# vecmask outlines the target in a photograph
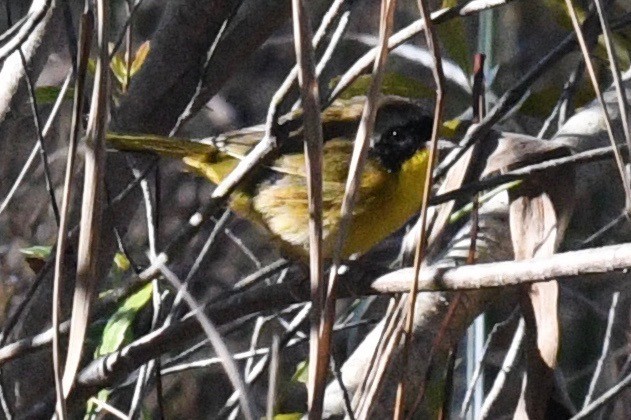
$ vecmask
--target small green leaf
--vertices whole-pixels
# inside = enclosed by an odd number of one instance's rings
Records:
[[[292,382],[297,382],[301,383],[306,384],[308,380],[308,362],[305,360],[298,363],[294,374],[291,379]]]
[[[150,42],[151,41],[147,40],[139,46],[135,54],[130,70],[130,75],[133,77],[140,69],[144,63],[147,57],[150,50]]]
[[[123,253],[119,252],[115,253],[114,262],[115,267],[121,271],[126,271],[130,269],[131,265],[131,264],[128,258]]]
[[[96,60],[92,59],[88,59],[87,67],[88,71],[91,75],[95,75],[96,71]]]
[[[25,248],[21,249],[20,252],[25,255],[25,259],[27,263],[31,269],[34,273],[38,273],[43,267],[46,259],[50,256],[52,250],[52,246],[31,246],[33,247]]]
[[[152,284],[148,283],[138,291],[127,298],[117,310],[109,319],[104,329],[101,342],[95,353],[96,358],[115,351],[123,345],[131,341],[131,327],[136,316],[143,307],[150,301],[152,292]]]
[[[126,65],[124,60],[120,54],[117,54],[111,59],[110,66],[114,75],[120,84],[124,86],[127,82],[127,74]]]
[[[297,420],[301,419],[304,415],[304,413],[301,413],[295,412],[293,413],[277,414],[273,416],[273,420]]]
[[[50,255],[52,250],[52,246],[37,245],[30,247],[21,249],[20,252],[28,258],[32,258],[44,260]]]
[[[41,86],[36,88],[36,99],[39,104],[50,104],[55,102],[61,91],[61,87],[55,86]],[[74,93],[74,88],[68,88],[64,96],[64,100],[72,100]]]

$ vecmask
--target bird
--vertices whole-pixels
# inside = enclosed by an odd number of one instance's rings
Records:
[[[375,124],[368,153],[341,258],[363,254],[400,228],[420,210],[422,193],[429,162],[428,144],[432,133],[433,119],[425,106],[418,101],[393,95],[383,95],[379,100]],[[308,262],[309,248],[309,218],[305,158],[302,141],[301,114],[299,110],[281,118],[277,135],[282,138],[281,145],[274,156],[252,172],[231,195],[228,206],[239,216],[249,220],[270,234],[285,255]],[[108,145],[119,151],[148,152],[180,158],[188,168],[215,184],[219,184],[262,137],[263,125],[226,133],[211,139],[195,141],[152,136],[136,136],[113,133],[108,134]],[[341,207],[357,129],[365,101],[364,96],[336,101],[322,113],[323,143],[323,234],[322,251],[325,259],[331,258],[341,218]]]

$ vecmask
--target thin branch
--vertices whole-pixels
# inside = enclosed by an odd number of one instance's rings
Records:
[[[203,88],[204,84],[205,78],[210,69],[209,66],[217,47],[223,36],[228,26],[232,21],[240,7],[241,2],[237,2],[230,12],[226,17],[217,32],[213,41],[208,50],[199,78],[196,88],[188,103],[177,119],[173,127],[170,131],[169,136],[175,136],[181,128],[184,123],[193,116],[193,111]]]
[[[109,88],[108,78],[109,68],[108,50],[109,6],[104,0],[97,0],[96,4],[98,57],[94,79],[92,101],[88,125],[88,137],[85,158],[84,186],[81,210],[81,218],[79,242],[77,257],[76,281],[72,312],[69,345],[63,378],[64,395],[68,396],[80,363],[85,335],[89,321],[90,309],[98,281],[97,275],[101,236],[101,223],[104,205],[105,150],[105,140],[109,115],[108,110]]]
[[[611,303],[608,316],[607,323],[601,354],[599,358],[587,391],[582,409],[585,409],[590,404],[604,364],[604,362],[609,352],[609,348],[611,340],[611,336],[620,292],[614,292]]]
[[[59,416],[62,420],[67,417],[65,399],[63,395],[60,334],[61,291],[66,278],[65,257],[68,238],[68,228],[70,212],[70,204],[73,188],[73,182],[78,139],[81,127],[81,111],[83,107],[84,87],[94,22],[92,13],[87,10],[81,16],[79,43],[79,53],[75,84],[70,135],[64,182],[64,192],[62,197],[60,221],[59,225],[53,282],[53,303],[52,314],[53,336],[53,367],[55,375],[55,383],[56,395],[58,403]],[[66,95],[63,88],[60,95]]]
[[[279,365],[280,365],[279,358],[279,340],[277,335],[274,335],[271,348],[271,360],[269,368],[268,392],[267,395],[267,411],[266,409],[267,420],[273,420],[274,416],[274,410],[276,398],[276,394],[278,385]]]
[[[183,283],[183,289],[179,290],[178,291],[173,301],[171,309],[164,323],[165,325],[169,325],[172,321],[180,316],[183,302],[184,294],[188,289],[190,282],[197,273],[202,263],[215,242],[219,234],[224,228],[230,218],[231,214],[230,210],[225,210],[224,213],[215,225],[211,233],[196,258]]]
[[[42,142],[37,141],[14,183],[4,199],[0,205],[0,214],[2,214],[12,200],[17,190],[25,178],[41,148]],[[42,131],[42,136],[45,138],[48,134],[65,98],[65,95],[72,80],[72,69],[68,74],[56,99],[50,114]]]
[[[39,153],[42,160],[42,163],[46,188],[50,198],[51,207],[56,224],[59,225],[59,209],[56,198],[55,191],[50,170],[49,160],[48,155],[44,147],[44,137],[41,125],[41,119],[37,103],[36,95],[33,80],[28,72],[26,58],[21,48],[18,48],[18,51],[24,72],[25,79],[29,95],[30,101],[29,101],[32,113],[34,126],[36,133],[37,141],[39,144]]]
[[[474,0],[464,5],[460,5],[450,8],[441,9],[431,14],[431,21],[435,24],[440,24],[461,16],[467,16],[478,13],[481,11],[510,3],[512,0],[484,1]],[[376,47],[366,53],[353,64],[341,77],[339,81],[327,98],[326,104],[329,105],[360,75],[371,65],[378,53],[378,48]],[[426,29],[423,19],[419,19],[400,30],[391,36],[388,41],[388,51],[392,50]]]
[[[189,293],[185,291],[184,296],[185,301],[193,311],[194,317],[201,327],[209,340],[215,351],[222,358],[222,364],[226,373],[236,392],[238,392],[242,410],[246,420],[253,420],[257,417],[250,397],[245,384],[239,374],[238,369],[230,352],[218,331],[209,318],[199,311],[200,306],[193,297]],[[165,265],[160,265],[160,270],[173,286],[179,289],[182,288],[182,283]]]
[[[361,181],[361,176],[367,157],[369,143],[373,133],[376,117],[380,92],[388,54],[388,41],[392,33],[394,22],[394,11],[396,7],[396,0],[382,0],[380,14],[378,52],[375,56],[372,72],[372,79],[357,131],[352,154],[340,212],[340,218],[336,232],[326,296],[323,322],[320,328],[320,338],[326,344],[327,348],[325,348],[327,360],[330,353],[331,330],[335,319],[335,309],[338,275],[342,253],[350,224]]]
[[[429,198],[431,194],[434,181],[433,175],[438,153],[438,132],[442,124],[442,119],[444,104],[445,77],[443,71],[441,54],[435,30],[432,24],[430,15],[426,0],[418,0],[418,7],[425,26],[425,41],[432,54],[433,60],[432,72],[436,86],[436,100],[428,161],[421,197],[420,231],[414,256],[414,270],[415,276],[410,286],[403,339],[402,361],[404,368],[404,372],[398,383],[393,418],[401,420],[405,410],[406,376],[407,366],[411,342],[413,337],[415,308],[418,294],[418,278],[422,263],[425,258],[428,243],[427,232],[427,220],[429,204]]]
[[[278,147],[277,138],[275,133],[278,128],[278,124],[280,105],[283,100],[291,88],[298,75],[298,67],[294,66],[288,75],[273,96],[271,100],[267,115],[266,122],[265,134],[263,138],[233,170],[222,181],[213,192],[212,198],[223,199],[229,195],[243,178],[256,166],[272,153]],[[336,0],[331,6],[323,18],[320,26],[316,32],[313,42],[314,48],[317,48],[319,44],[326,34],[335,17],[341,9],[344,0]]]
[[[17,32],[4,46],[0,47],[0,63],[10,55],[20,48],[21,46],[35,30],[38,25],[45,17],[52,3],[52,0],[46,0],[41,2],[41,4],[38,9],[31,12],[29,14],[26,21],[20,26]]]
[[[572,23],[586,66],[594,90],[601,107],[606,130],[611,144],[614,149],[615,160],[618,168],[625,194],[627,208],[631,208],[631,186],[625,171],[622,157],[616,147],[616,142],[608,109],[605,103],[591,59],[583,30],[578,22],[578,18],[573,6],[572,0],[565,0]],[[622,118],[626,121],[626,114]]]
[[[511,373],[520,350],[525,334],[525,322],[521,317],[510,346],[506,354],[501,368],[485,400],[480,413],[480,418],[483,419],[488,418],[490,412],[506,382],[507,377]]]
[[[631,268],[631,243],[593,249],[561,253],[548,257],[528,260],[510,261],[452,268],[440,267],[426,267],[421,270],[419,291],[470,290],[492,287],[501,287],[556,279],[560,281],[576,279],[584,280],[595,275],[623,271]],[[141,337],[118,351],[91,362],[80,374],[76,386],[76,393],[83,395],[111,385],[116,378],[124,377],[143,364],[164,352],[172,350],[200,333],[200,328],[194,317],[188,316],[184,320]],[[207,307],[205,311],[215,324],[220,325],[251,313],[309,300],[308,289],[284,284],[269,286],[239,295],[220,303]],[[414,274],[412,267],[389,273],[374,281],[371,285],[347,284],[340,291],[340,296],[356,296],[366,294],[395,294],[407,291]],[[41,407],[34,412],[40,413],[46,407]],[[631,376],[627,379],[631,384]]]
[[[629,108],[625,90],[622,85],[619,62],[614,50],[610,25],[603,9],[603,0],[594,0],[602,29],[603,38],[606,48],[614,86],[617,94],[618,104],[620,112],[620,118],[627,147],[631,149],[631,130],[629,126],[628,116],[629,116],[628,110]],[[627,200],[627,206],[631,205],[631,202]],[[626,198],[631,201],[631,197]]]
[[[125,38],[128,31],[128,28],[131,24],[133,18],[134,18],[137,11],[144,1],[145,0],[137,0],[134,5],[132,9],[130,10],[123,26],[120,33],[117,37],[112,49],[110,53],[110,60],[113,59]]]
[[[466,151],[470,147],[475,143],[486,136],[494,125],[503,118],[526,93],[533,83],[557,62],[567,54],[575,49],[576,45],[576,35],[573,33],[569,35],[523,76],[518,83],[502,95],[494,107],[479,124],[469,130],[460,143],[460,148],[454,151],[441,161],[436,172],[437,177],[442,177],[447,171]],[[589,18],[584,22],[583,27],[588,28],[588,32],[591,34],[598,31],[598,26],[594,25],[594,18]]]
[[[626,389],[631,383],[631,374],[626,375],[619,383],[611,388],[574,416],[569,420],[577,420],[589,417],[596,411],[601,408],[608,404],[618,397],[620,393]]]
[[[430,204],[435,205],[441,204],[456,199],[470,196],[478,192],[517,180],[526,178],[538,172],[543,172],[568,165],[583,164],[612,158],[614,155],[614,149],[624,155],[628,155],[628,153],[626,145],[618,145],[614,148],[610,146],[589,150],[572,155],[549,160],[539,163],[530,165],[501,174],[489,176],[481,180],[472,182],[454,190],[435,196],[430,199]]]
[[[488,335],[479,359],[477,362],[472,378],[468,385],[462,404],[459,417],[464,418],[470,406],[476,385],[484,369],[484,364],[490,348],[493,339],[499,331],[514,326],[515,321],[517,321],[517,310],[513,310],[510,316],[505,320],[496,324]]]
[[[298,331],[298,329],[308,317],[312,305],[308,302],[294,317],[290,323],[288,330],[281,339],[279,345],[280,348],[285,348],[293,337]],[[269,365],[270,361],[269,352],[265,355],[255,365],[246,378],[246,383],[250,385],[259,379]],[[235,406],[235,403],[240,394],[236,389],[226,402],[222,410],[217,414],[216,418],[223,418],[222,414]]]
[[[325,319],[324,312],[326,284],[323,280],[323,253],[322,249],[323,231],[323,194],[322,190],[323,178],[323,136],[320,110],[319,87],[315,71],[315,62],[311,39],[311,28],[302,0],[292,0],[292,14],[295,50],[298,69],[298,76],[304,112],[304,149],[307,174],[309,225],[309,257],[310,265],[311,313],[308,390],[309,419],[319,419],[322,415],[322,405],[328,367],[328,355],[329,344],[322,341],[327,339],[320,336],[320,329]]]

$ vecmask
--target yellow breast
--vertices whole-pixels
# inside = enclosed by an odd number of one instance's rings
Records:
[[[421,194],[427,167],[427,151],[421,151],[404,163],[400,171],[396,173],[388,173],[376,162],[369,160],[362,180],[359,195],[341,258],[346,258],[353,254],[364,253],[401,227],[420,209]],[[307,259],[309,247],[308,214],[308,199],[305,179],[302,174],[298,176],[286,175],[279,179],[261,186],[252,201],[252,211],[258,214],[258,218],[267,229],[280,240],[282,247],[291,254]],[[347,168],[347,161],[343,164],[325,155],[325,180],[323,184],[323,251],[325,258],[330,258],[339,226],[341,205]],[[296,169],[300,165],[291,165]],[[243,205],[238,208],[243,211]]]
[[[366,209],[354,217],[350,231],[345,243],[343,257],[347,257],[355,253],[364,253],[404,225],[412,216],[420,211],[421,200],[428,160],[428,152],[424,150],[419,152],[404,164],[399,172],[393,176],[384,189],[384,193],[376,196],[367,204]]]

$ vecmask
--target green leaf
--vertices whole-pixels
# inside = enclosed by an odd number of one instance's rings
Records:
[[[124,60],[120,54],[117,54],[111,59],[110,66],[114,75],[118,81],[122,85],[127,85],[127,74],[126,65]]]
[[[126,271],[130,269],[131,265],[131,264],[128,258],[123,253],[119,252],[117,252],[114,257],[114,264],[117,269],[121,271]]]
[[[277,414],[273,416],[273,420],[297,420],[301,419],[304,415],[304,413],[301,413],[295,412],[293,413]]]
[[[87,68],[88,72],[92,75],[95,75],[96,71],[96,60],[92,59],[88,59]]]
[[[140,69],[144,63],[147,57],[150,50],[150,41],[147,40],[139,46],[135,54],[130,70],[130,76],[134,76]]]
[[[26,258],[31,258],[44,260],[50,256],[52,250],[52,246],[37,245],[30,247],[21,249],[20,252],[26,256]]]
[[[133,322],[141,309],[147,305],[151,298],[153,288],[151,283],[148,283],[135,293],[129,296],[110,318],[109,318],[100,335],[100,343],[95,352],[95,357],[99,357],[115,351],[119,349],[124,345],[132,341],[132,330]],[[116,276],[116,272],[124,272],[130,268],[130,263],[123,253],[117,253],[114,258],[112,269]],[[86,415],[83,417],[87,420],[93,418],[98,408],[94,401],[89,400],[86,407]],[[111,391],[107,389],[101,389],[95,398],[105,402],[108,398]]]
[[[33,272],[37,273],[44,267],[46,259],[50,256],[52,250],[52,246],[31,246],[33,247],[25,248],[21,249],[20,252],[25,255],[25,259],[27,263]]]
[[[61,91],[61,87],[55,86],[41,86],[36,88],[36,99],[39,104],[50,104],[55,102]],[[64,100],[72,100],[74,93],[74,88],[68,88],[64,96]]]
[[[99,357],[117,350],[133,338],[131,329],[134,319],[141,309],[150,301],[152,292],[152,284],[148,283],[135,293],[128,297],[112,316],[109,319],[104,329],[101,342],[95,353],[95,357]]]
[[[296,382],[306,384],[308,380],[308,362],[305,360],[298,363],[294,374],[291,379],[292,382]]]

